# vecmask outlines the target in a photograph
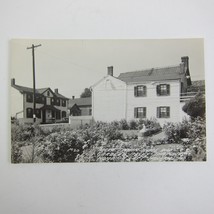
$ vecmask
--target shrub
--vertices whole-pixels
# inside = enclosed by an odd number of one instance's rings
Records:
[[[128,122],[124,119],[120,120],[119,123],[120,125],[119,126],[121,130],[128,130],[129,128]]]
[[[163,128],[165,133],[168,138],[169,142],[174,143],[179,143],[182,138],[188,138],[188,130],[189,130],[191,126],[191,122],[184,120],[183,122],[179,123],[173,123],[169,122],[165,124]]]
[[[190,124],[191,124],[188,128],[188,134],[189,138],[193,139],[202,138],[206,136],[206,125],[205,118],[198,117],[193,120],[192,120]]]
[[[186,113],[191,117],[195,118],[200,117],[204,117],[205,115],[205,95],[204,95],[199,92],[195,97],[191,99],[183,106],[182,110]]]
[[[22,162],[22,155],[21,146],[16,142],[12,141],[11,144],[11,162],[14,163],[18,163]]]
[[[129,129],[132,130],[136,130],[138,127],[138,122],[135,120],[130,120],[129,123]]]
[[[158,128],[154,127],[155,128],[151,128],[145,131],[143,134],[144,137],[147,137],[157,133],[161,131],[161,127]]]
[[[30,125],[18,124],[11,124],[11,140],[15,142],[26,141],[31,139],[35,134],[35,130],[34,126]]]
[[[109,124],[119,130],[121,130],[120,122],[115,120],[116,121],[114,121]]]
[[[37,150],[37,154],[41,156],[45,162],[74,162],[77,155],[82,153],[83,149],[84,142],[82,138],[81,137],[80,138],[78,134],[79,133],[66,131],[67,132],[61,133],[53,133],[46,138],[46,142],[42,142],[38,144],[36,150]]]
[[[186,150],[184,154],[186,158],[184,159],[187,161],[202,161],[206,160],[206,131],[205,118],[202,118],[198,117],[193,120],[189,121],[185,120],[181,123],[174,124],[172,123],[167,123],[164,127],[164,129],[170,143],[182,143],[182,144]]]

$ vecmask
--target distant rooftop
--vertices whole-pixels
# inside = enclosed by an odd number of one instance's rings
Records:
[[[16,89],[22,93],[33,93],[33,88],[22,86],[14,84],[12,84],[12,87]],[[56,97],[67,99],[66,97],[58,93],[53,92],[49,87],[45,88],[36,89],[36,93],[39,94],[43,94],[46,90],[50,89]]]
[[[92,98],[91,97],[87,97],[85,98],[81,98],[69,99],[69,107],[71,107],[75,104],[79,106],[91,106],[92,104]]]

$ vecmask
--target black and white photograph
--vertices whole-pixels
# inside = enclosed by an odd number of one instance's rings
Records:
[[[91,162],[128,162],[207,161],[206,134],[206,119],[204,55],[204,40],[200,38],[193,38],[189,39],[182,38],[178,39],[84,39],[57,40],[45,39],[14,39],[10,41],[10,74],[11,84],[10,88],[11,100],[11,163],[51,163],[74,162],[80,163]]]
[[[0,214],[142,214],[213,214],[214,206],[214,148],[213,115],[214,103],[213,95],[214,63],[214,1],[190,0],[89,0],[36,0],[3,0],[0,9],[0,48],[0,89],[1,93],[0,122]]]

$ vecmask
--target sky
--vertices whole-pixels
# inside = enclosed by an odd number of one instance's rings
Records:
[[[181,56],[189,56],[190,75],[192,80],[201,80],[205,79],[204,70],[204,44],[203,39],[177,39],[143,40],[137,39],[121,40],[66,40],[22,39],[14,39],[10,41],[10,66],[11,78],[15,78],[17,85],[32,87],[33,82],[32,67],[32,52],[26,48],[33,44],[36,45],[41,44],[41,46],[35,49],[36,81],[36,88],[42,88],[49,87],[53,90],[57,87],[61,94],[69,98],[73,96],[79,97],[85,88],[91,86],[102,78],[107,74],[107,66],[114,66],[114,76],[118,77],[120,73],[158,67],[164,67],[181,64]]]

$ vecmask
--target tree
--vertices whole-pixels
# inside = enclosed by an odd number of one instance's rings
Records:
[[[81,95],[79,96],[82,98],[91,97],[91,90],[89,88],[85,88]]]
[[[199,117],[197,116],[204,117],[205,115],[205,111],[206,107],[205,100],[205,95],[203,95],[203,94],[199,92],[195,97],[191,99],[183,106],[182,110],[186,113],[191,117],[194,118]]]

